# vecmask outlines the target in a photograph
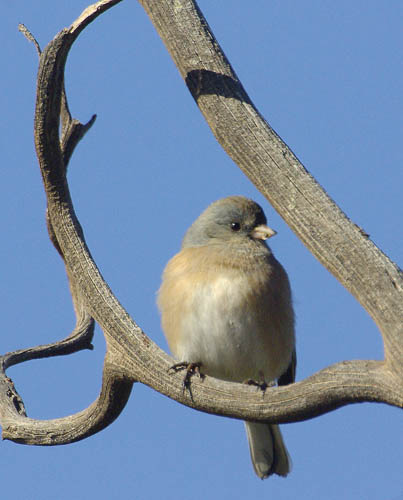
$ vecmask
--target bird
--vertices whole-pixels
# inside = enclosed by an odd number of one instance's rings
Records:
[[[296,365],[294,319],[291,291],[287,273],[274,256],[266,240],[277,233],[268,226],[263,209],[254,201],[243,196],[230,196],[214,202],[199,216],[185,233],[180,251],[169,261],[164,270],[157,300],[161,315],[161,325],[171,352],[180,363],[199,367],[202,374],[228,381],[239,382],[254,381],[258,384],[274,384],[284,385],[294,382]],[[246,421],[245,425],[252,463],[257,476],[263,480],[273,474],[286,477],[291,469],[291,460],[278,425]]]

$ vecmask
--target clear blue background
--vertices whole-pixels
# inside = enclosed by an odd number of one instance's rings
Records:
[[[72,159],[69,176],[74,203],[96,263],[125,307],[153,340],[166,350],[154,298],[165,262],[177,251],[186,228],[211,201],[230,194],[246,194],[261,203],[278,234],[270,244],[289,273],[295,297],[298,343],[298,380],[334,362],[349,359],[383,359],[381,338],[368,315],[328,272],[321,267],[217,144],[145,13],[137,2],[125,1],[98,19],[80,37],[69,57],[66,80],[72,114],[84,122],[95,112],[99,117]],[[222,2],[202,0],[200,7],[256,106],[343,210],[396,262],[402,261],[403,3],[398,1],[263,0]],[[1,443],[0,472],[3,499],[145,499],[212,498],[335,499],[397,500],[403,498],[403,422],[400,410],[377,404],[353,405],[309,421],[282,427],[295,466],[288,479],[272,478],[263,482],[254,477],[242,423],[191,411],[138,383],[124,412],[107,430],[81,442],[63,447],[27,447],[8,442]],[[0,200],[2,240],[1,247],[1,352],[62,339],[74,326],[74,317],[62,262],[49,242],[44,223],[45,199],[34,150],[32,133],[37,59],[33,46],[16,30],[19,22],[25,23],[44,47],[62,27],[69,25],[88,4],[84,2],[25,1],[3,2],[0,19],[1,169]],[[27,363],[9,370],[26,404],[29,416],[40,418],[61,417],[87,407],[98,395],[105,346],[101,331],[96,330],[95,351]]]

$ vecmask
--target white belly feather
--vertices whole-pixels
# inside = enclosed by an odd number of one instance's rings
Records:
[[[269,303],[262,303],[261,298],[251,299],[246,276],[232,273],[226,276],[221,275],[214,282],[197,284],[192,292],[186,313],[180,319],[180,342],[178,342],[174,353],[179,360],[202,363],[202,372],[218,378],[240,382],[249,379],[270,381],[279,377],[288,366],[293,348],[293,331],[288,332],[280,331],[278,323],[271,321]],[[251,301],[256,305],[256,310],[251,312]]]

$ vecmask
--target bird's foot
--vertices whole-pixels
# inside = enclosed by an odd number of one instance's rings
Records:
[[[201,362],[195,363],[191,363],[184,361],[172,365],[169,369],[176,373],[180,371],[185,370],[186,372],[182,384],[183,391],[188,390],[191,398],[193,402],[191,387],[191,379],[195,374],[199,379],[204,379],[205,375],[200,372],[200,368],[203,364]]]
[[[272,382],[267,383],[265,380],[261,381],[257,381],[252,379],[248,379],[244,381],[244,385],[245,384],[257,387],[257,389],[260,389],[264,395],[265,392],[267,388],[274,386],[275,384],[276,383]]]

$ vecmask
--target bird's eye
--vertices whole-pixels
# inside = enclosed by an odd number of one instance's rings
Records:
[[[231,225],[231,229],[236,232],[240,230],[241,228],[241,226],[239,222],[232,222]]]

